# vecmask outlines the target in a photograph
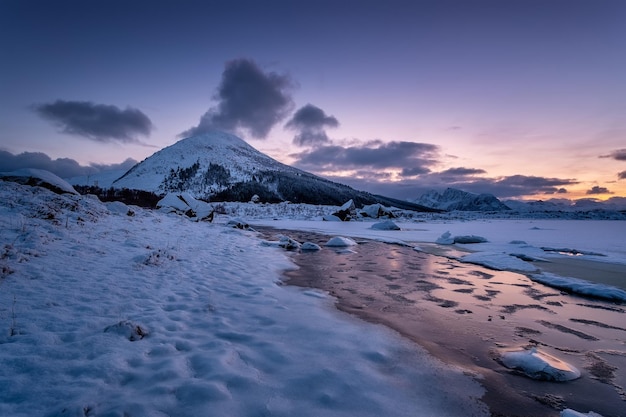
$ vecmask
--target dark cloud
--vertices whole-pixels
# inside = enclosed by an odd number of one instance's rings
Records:
[[[110,142],[117,141],[125,143],[142,143],[137,139],[138,135],[148,136],[153,128],[152,122],[144,113],[137,109],[129,107],[123,110],[113,105],[97,104],[85,101],[70,101],[58,100],[52,103],[33,105],[33,110],[43,118],[48,120],[60,128],[62,133],[75,135],[99,142]]]
[[[325,144],[331,142],[327,135],[325,131],[315,131],[306,129],[295,135],[293,139],[293,143],[299,146],[317,146]]]
[[[62,178],[68,178],[85,175],[92,175],[103,171],[118,170],[128,170],[138,162],[130,157],[121,163],[108,165],[104,164],[92,164],[88,166],[83,166],[73,159],[65,158],[51,159],[47,154],[39,152],[26,152],[16,155],[6,151],[0,150],[0,172],[8,172],[23,168],[35,168],[49,171],[57,175]]]
[[[500,198],[506,198],[519,197],[540,194],[555,194],[567,192],[564,186],[573,185],[578,183],[576,180],[519,175],[493,178],[479,177],[469,177],[465,176],[453,177],[439,173],[432,173],[419,179],[419,182],[414,182],[415,186],[422,189],[439,189],[449,187],[456,188],[479,194],[484,193],[492,194]]]
[[[296,130],[307,129],[322,129],[326,127],[335,127],[339,126],[338,120],[333,116],[329,116],[320,108],[311,104],[307,104],[296,111],[291,119],[287,122],[285,126]]]
[[[363,171],[359,174],[348,177],[333,176],[328,178],[334,181],[345,183],[359,189],[401,199],[414,199],[432,189],[443,189],[450,187],[478,194],[485,193],[490,193],[501,199],[532,196],[533,195],[558,194],[567,192],[564,186],[578,184],[577,180],[518,175],[496,178],[474,177],[453,177],[437,172],[426,173],[414,178],[408,178],[391,182],[385,179],[380,179],[374,175],[369,175],[368,171]]]
[[[324,128],[333,128],[339,126],[338,120],[333,116],[329,116],[320,108],[311,104],[307,104],[296,111],[293,117],[286,123],[285,127],[298,132],[293,139],[293,143],[300,146],[315,146],[328,143],[329,139]]]
[[[594,186],[589,190],[585,193],[588,195],[608,194],[614,194],[607,189],[608,188],[598,186]]]
[[[290,77],[272,72],[265,73],[254,61],[246,59],[237,59],[226,63],[220,84],[214,97],[217,102],[217,106],[207,111],[202,117],[198,125],[180,134],[180,136],[190,136],[214,130],[224,130],[233,132],[239,129],[246,129],[253,136],[257,138],[265,138],[274,125],[284,119],[293,107],[293,102],[290,94],[293,84]]]
[[[429,173],[430,171],[431,170],[423,166],[419,166],[417,167],[407,168],[403,168],[400,174],[400,176],[405,177],[413,177]]]
[[[504,177],[497,182],[516,187],[535,190],[535,193],[553,193],[557,192],[560,186],[577,184],[577,181],[570,179],[563,179],[532,176],[518,175],[514,175],[512,176]]]
[[[606,155],[601,155],[600,158],[611,158],[620,161],[626,161],[626,149],[618,149]]]
[[[415,172],[420,169],[429,172],[431,167],[436,165],[439,151],[439,147],[431,144],[408,142],[395,142],[383,143],[379,141],[374,141],[364,145],[350,146],[346,147],[335,145],[322,146],[311,150],[292,155],[298,160],[294,164],[304,169],[315,171],[333,170],[337,171],[349,169],[380,169],[395,168]]]
[[[441,172],[439,174],[448,176],[468,176],[480,174],[484,174],[487,172],[482,169],[469,168],[461,167],[451,168]]]
[[[626,179],[626,171],[623,171],[618,173],[618,179]]]

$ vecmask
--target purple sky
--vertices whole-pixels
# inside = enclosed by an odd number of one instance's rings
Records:
[[[621,0],[395,1],[53,1],[7,0],[0,2],[0,171],[27,165],[48,168],[65,177],[105,169],[110,165],[125,167],[180,139],[182,133],[192,134],[213,128],[233,131],[260,150],[281,161],[359,188],[400,198],[415,198],[427,189],[451,186],[474,192],[489,192],[503,198],[607,198],[626,195],[626,2]]]

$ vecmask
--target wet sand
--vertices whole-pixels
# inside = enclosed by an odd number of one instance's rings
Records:
[[[288,284],[322,289],[337,298],[337,308],[371,322],[388,326],[426,349],[437,358],[461,367],[477,377],[487,390],[482,400],[489,406],[493,416],[558,416],[561,409],[571,408],[584,412],[592,410],[607,417],[624,415],[626,395],[622,387],[626,386],[626,306],[572,296],[531,281],[522,274],[490,270],[474,265],[464,264],[444,257],[418,252],[409,247],[359,240],[360,244],[349,251],[324,248],[318,252],[292,252],[293,259],[300,269],[286,273]],[[509,349],[534,346],[572,364],[582,371],[583,378],[565,383],[532,380],[502,366],[497,360],[500,352]],[[271,241],[280,232],[301,242],[310,241],[323,245],[329,237],[313,233],[264,229],[265,237]]]

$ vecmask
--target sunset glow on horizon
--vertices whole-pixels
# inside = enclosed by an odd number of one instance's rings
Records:
[[[26,166],[44,167],[64,177],[122,167],[145,158],[185,136],[216,128],[234,132],[254,147],[280,161],[362,190],[411,200],[430,189],[456,188],[475,193],[491,193],[502,199],[607,199],[626,196],[626,2],[617,0],[407,1],[196,1],[164,2],[11,0],[0,3],[0,26],[4,65],[0,77],[0,172]]]

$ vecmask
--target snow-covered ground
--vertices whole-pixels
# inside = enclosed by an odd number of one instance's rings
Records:
[[[0,181],[0,415],[5,416],[345,416],[418,415],[455,416],[488,415],[486,407],[476,399],[482,395],[482,387],[460,369],[448,367],[383,327],[367,324],[334,310],[332,299],[320,292],[279,285],[282,270],[293,267],[282,249],[262,244],[256,234],[215,224],[193,222],[184,217],[110,203],[104,204],[91,197],[57,195],[45,189]],[[338,223],[323,232],[375,236],[362,225]],[[378,236],[391,236],[377,230]]]
[[[45,189],[0,181],[0,416],[112,416],[265,415],[269,416],[488,415],[486,408],[479,400],[483,388],[462,370],[445,365],[391,331],[335,311],[332,298],[321,292],[280,285],[281,272],[294,267],[279,245],[269,245],[253,232],[226,227],[234,215],[251,225],[320,232],[346,242],[363,238],[401,244],[470,262],[526,273],[540,282],[593,295],[613,295],[618,302],[626,300],[625,290],[541,271],[542,261],[575,258],[626,266],[626,221],[450,219],[394,219],[400,230],[372,227],[380,221],[324,222],[320,218],[333,212],[337,207],[291,205],[220,204],[214,223],[195,222],[183,216],[112,203],[103,204],[93,197],[53,193]],[[436,244],[454,241],[486,240],[482,243]]]

